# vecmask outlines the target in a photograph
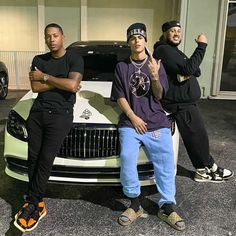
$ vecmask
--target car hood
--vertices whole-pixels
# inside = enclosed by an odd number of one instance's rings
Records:
[[[112,82],[104,82],[86,81],[82,81],[81,84],[82,88],[76,95],[76,102],[74,106],[74,123],[89,123],[112,124],[117,124],[119,115],[121,111],[117,104],[117,103],[110,101],[110,94],[111,90]],[[20,100],[13,109],[21,115],[25,119],[27,118],[34,99],[37,97],[37,93],[32,93],[34,92],[30,91],[24,96]]]
[[[93,82],[85,81],[81,83],[82,87],[80,91],[76,96],[76,103],[74,107],[74,122],[85,123],[108,123],[117,124],[119,115],[121,111],[116,102],[110,102],[110,94],[111,90],[112,82]]]

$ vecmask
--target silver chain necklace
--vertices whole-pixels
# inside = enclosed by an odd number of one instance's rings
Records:
[[[144,65],[146,62],[148,58],[147,55],[143,62],[139,63],[137,63],[134,61],[133,60],[130,55],[130,60],[134,67],[138,69],[138,71],[139,75],[141,73],[141,69]]]

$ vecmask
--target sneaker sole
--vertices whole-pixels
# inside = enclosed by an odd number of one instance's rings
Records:
[[[205,183],[221,183],[225,181],[223,180],[219,180],[205,179],[195,179],[194,177],[194,181],[196,182]]]
[[[18,213],[16,214],[15,215],[14,219],[17,220],[19,214]]]
[[[14,222],[15,227],[19,229],[21,232],[25,232],[25,229],[23,228],[19,225],[17,223],[16,218]]]

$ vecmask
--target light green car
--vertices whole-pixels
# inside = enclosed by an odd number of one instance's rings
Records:
[[[121,111],[116,103],[110,101],[110,94],[114,70],[116,63],[129,55],[129,49],[125,43],[97,42],[73,43],[71,46],[79,49],[84,59],[85,65],[85,71],[81,90],[77,95],[76,103],[74,107],[74,126],[70,132],[66,137],[62,146],[55,159],[49,182],[71,183],[91,185],[120,185],[119,172],[120,172],[119,155],[119,144],[117,128],[118,117]],[[30,91],[22,98],[10,112],[5,130],[4,156],[6,161],[6,173],[12,177],[24,181],[28,181],[27,168],[27,131],[25,125],[33,100],[37,95]],[[153,168],[145,153],[145,149],[141,146],[137,165],[140,181],[142,186],[155,184]],[[177,161],[178,150],[179,144],[179,132],[175,127],[175,123],[172,121],[173,144],[175,156],[175,164]]]

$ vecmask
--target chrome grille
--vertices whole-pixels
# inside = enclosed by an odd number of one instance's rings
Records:
[[[98,158],[105,157],[114,156],[118,155],[119,151],[118,131],[115,125],[93,124],[75,124],[73,128],[70,132],[66,137],[62,146],[61,147],[59,152],[57,156],[67,158]]]

